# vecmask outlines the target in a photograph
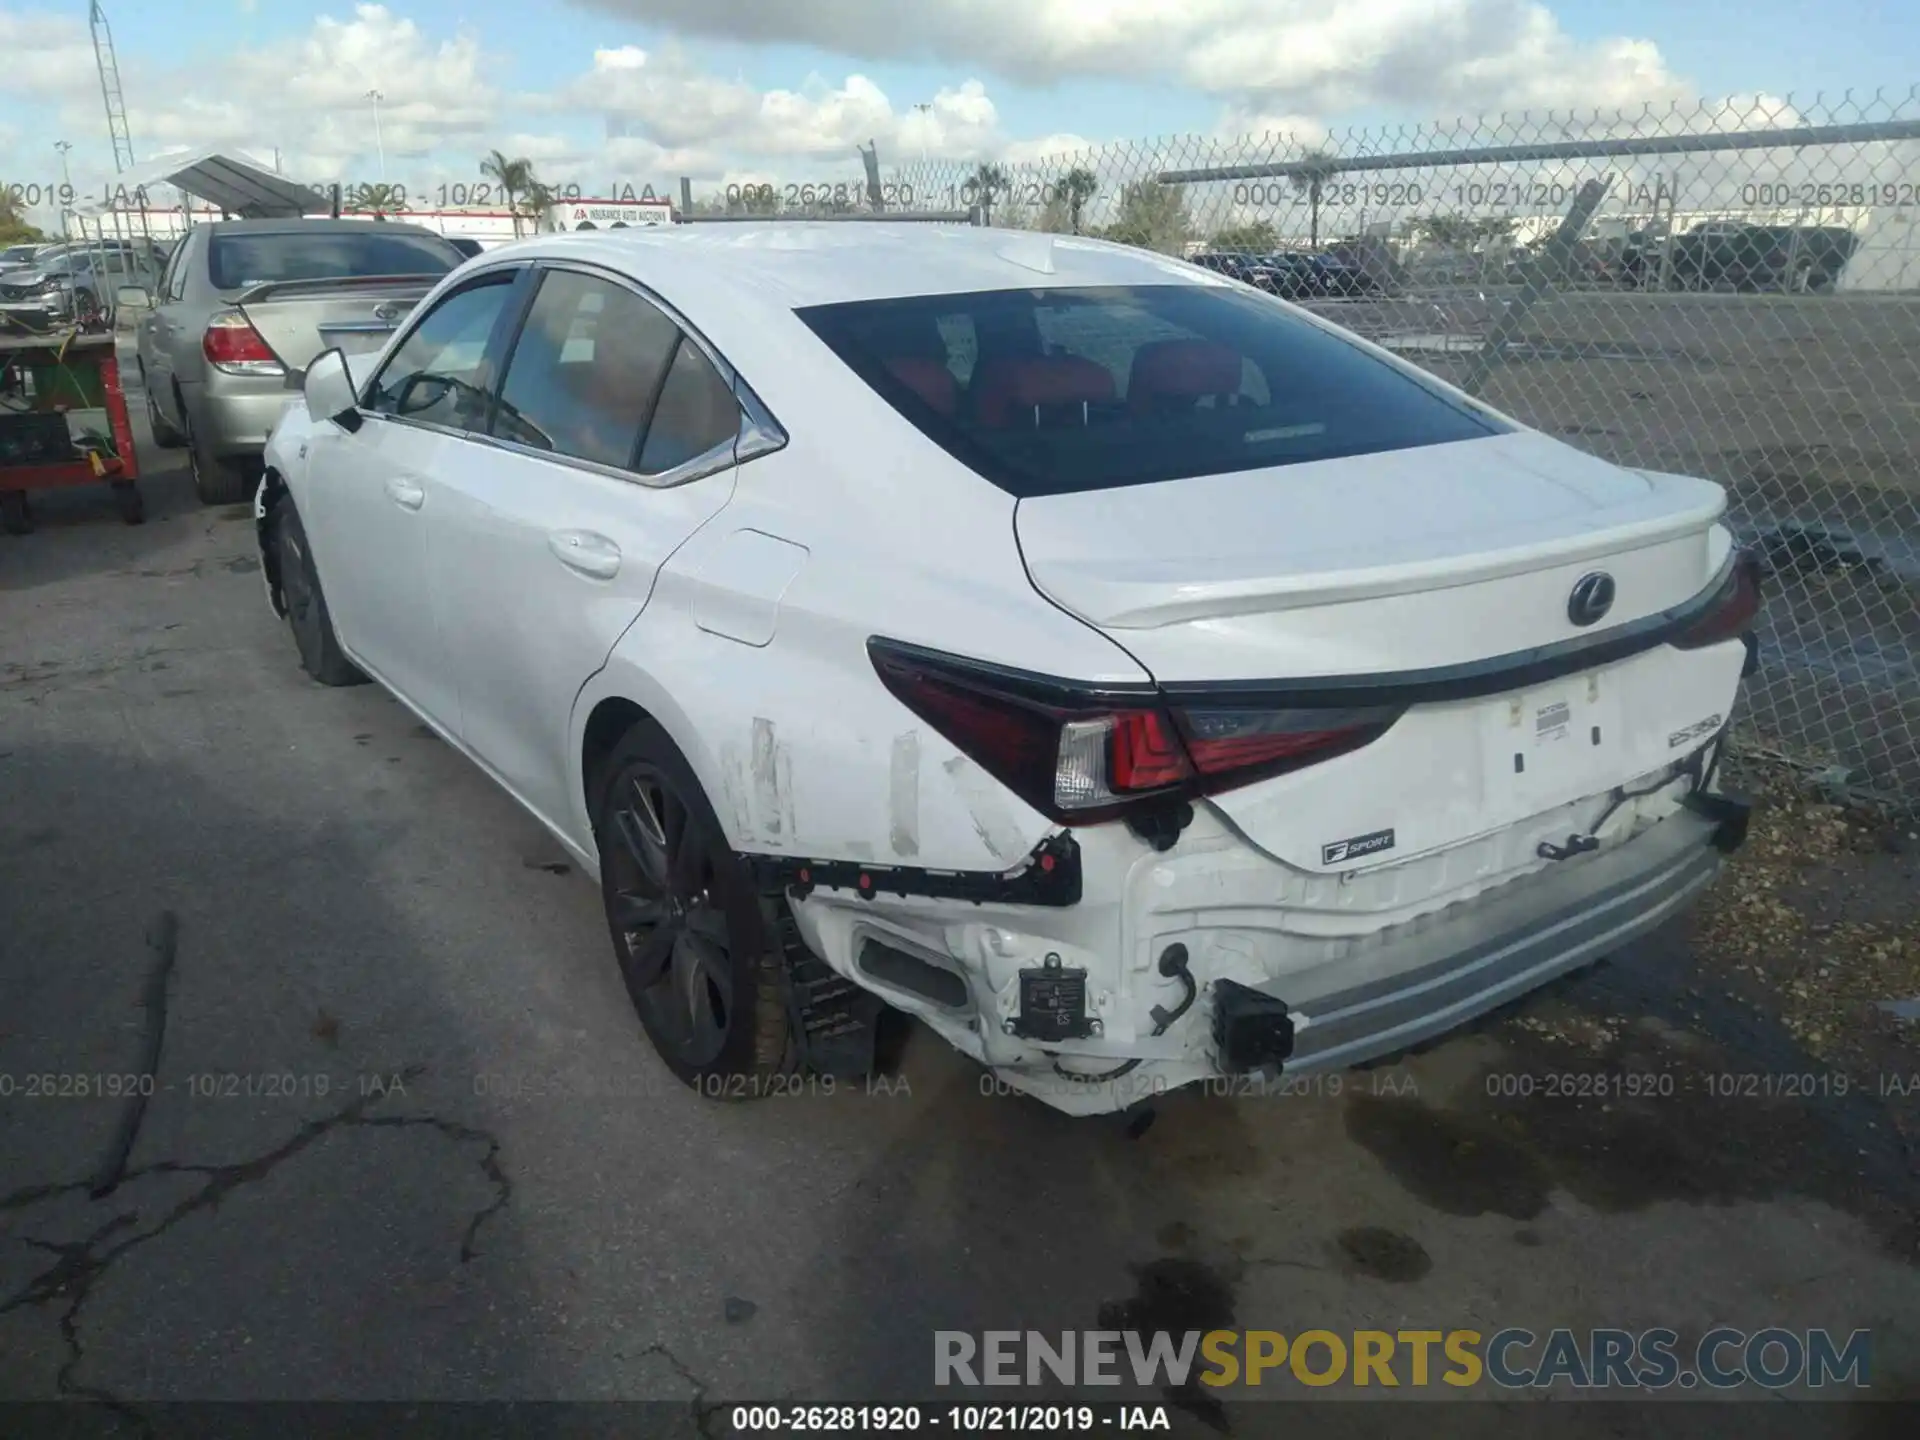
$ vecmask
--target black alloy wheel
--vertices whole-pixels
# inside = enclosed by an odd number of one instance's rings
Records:
[[[707,800],[678,751],[656,725],[637,725],[613,755],[599,808],[598,835],[604,906],[623,982],[644,1028],[665,1062],[682,1081],[718,1097],[753,1093],[716,1082],[793,1070],[779,958],[772,947],[772,927],[747,867],[730,849]]]

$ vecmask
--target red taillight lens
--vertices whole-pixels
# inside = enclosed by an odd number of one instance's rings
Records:
[[[203,337],[203,352],[208,362],[221,370],[233,373],[269,374],[283,373],[283,367],[274,353],[250,322],[237,311],[217,313],[209,322]]]
[[[981,766],[1042,813],[1064,824],[1095,824],[1142,805],[1222,791],[1355,749],[1382,734],[1398,716],[1398,709],[1340,710],[1181,707],[1147,691],[1121,694],[1017,675],[878,641],[869,646],[877,672],[893,694]]]
[[[1697,649],[1737,638],[1751,628],[1760,608],[1762,565],[1757,552],[1743,549],[1736,555],[1730,576],[1700,619],[1670,641],[1679,649]]]
[[[1358,709],[1223,710],[1191,708],[1176,711],[1186,746],[1204,780],[1230,776],[1235,783],[1348,751],[1374,740],[1399,717],[1397,708]]]

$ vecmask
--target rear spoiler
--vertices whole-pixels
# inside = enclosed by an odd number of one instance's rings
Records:
[[[358,277],[327,277],[262,283],[247,289],[230,303],[241,306],[274,298],[296,298],[303,295],[415,285],[432,285],[444,278],[444,273],[435,274],[429,273]]]

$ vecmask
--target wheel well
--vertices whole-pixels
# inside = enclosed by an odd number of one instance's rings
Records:
[[[588,719],[583,738],[581,775],[587,812],[592,818],[601,769],[621,739],[635,723],[653,718],[642,707],[622,697],[612,696],[599,701]]]
[[[276,610],[284,616],[285,610],[277,547],[273,542],[274,511],[287,494],[283,478],[269,466],[263,473],[261,481],[261,506],[264,518],[257,523],[256,532],[262,565]]]

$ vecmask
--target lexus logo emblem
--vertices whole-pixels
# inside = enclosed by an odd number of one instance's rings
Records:
[[[1584,627],[1595,624],[1608,614],[1614,601],[1616,588],[1614,579],[1608,573],[1595,571],[1581,577],[1572,588],[1567,607],[1567,615],[1573,626]]]

